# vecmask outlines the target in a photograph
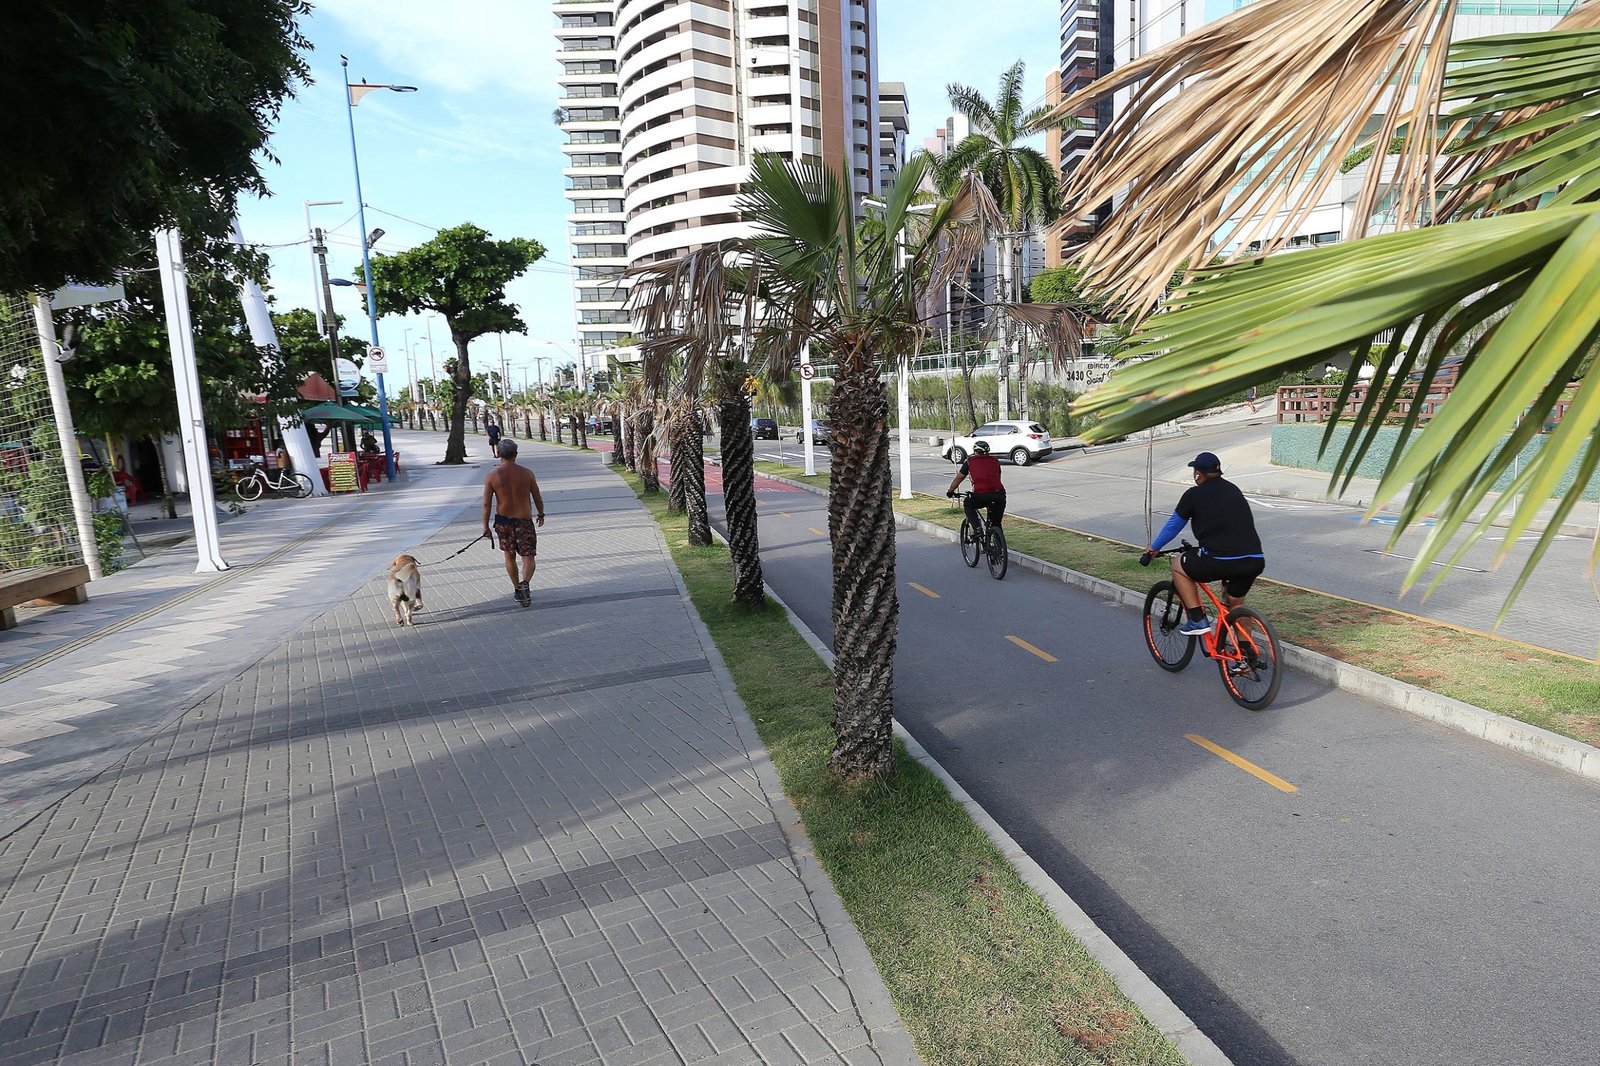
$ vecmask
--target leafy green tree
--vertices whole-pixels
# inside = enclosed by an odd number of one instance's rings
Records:
[[[156,436],[179,428],[164,302],[152,244],[129,264],[135,268],[124,277],[127,301],[58,311],[58,330],[76,354],[64,367],[75,424],[92,435]],[[266,257],[226,239],[226,219],[213,217],[211,232],[185,235],[185,264],[201,396],[209,430],[233,427],[298,409],[295,390],[300,381],[282,363],[250,341],[237,288],[242,274],[260,280],[266,276]]]
[[[1005,230],[999,237],[996,303],[1002,305],[1018,300],[1014,288],[1018,240],[1027,232],[1055,221],[1062,211],[1060,179],[1048,157],[1036,147],[1022,142],[1046,130],[1075,125],[1075,120],[1056,118],[1054,108],[1042,105],[1029,110],[1023,100],[1024,63],[1020,60],[1001,74],[997,94],[992,103],[976,89],[953,82],[947,87],[951,106],[970,121],[971,132],[934,165],[934,178],[941,192],[950,196],[968,174],[983,181],[1005,219]],[[1013,342],[1009,319],[1000,314],[1001,342],[997,372],[1001,387],[1001,418],[1010,415],[1009,382]]]
[[[189,228],[207,214],[230,216],[240,193],[265,193],[261,171],[271,126],[283,101],[308,74],[301,52],[309,47],[296,22],[310,9],[302,0],[209,0],[205,3],[127,3],[120,0],[40,0],[7,6],[0,42],[0,68],[6,71],[5,107],[0,108],[0,248],[0,292],[49,291],[70,279],[104,281],[144,257],[153,228],[177,223]]]
[[[371,257],[379,313],[437,313],[446,320],[455,349],[450,429],[443,464],[465,463],[465,425],[467,404],[474,389],[468,347],[473,339],[490,333],[527,333],[516,307],[506,301],[505,287],[546,254],[543,244],[523,237],[492,241],[487,231],[468,222],[439,232],[434,238],[403,253]]]
[[[318,331],[315,313],[308,309],[297,308],[284,312],[273,312],[272,319],[285,373],[298,389],[314,371],[337,390],[337,381],[325,331]],[[368,342],[345,331],[343,316],[335,315],[340,357],[351,361],[358,367],[363,366]],[[340,432],[339,426],[331,426],[320,432],[308,425],[307,429],[315,449],[320,450],[321,442],[331,433]],[[356,450],[355,431],[353,424],[344,424],[347,450]],[[363,381],[358,384],[358,400],[367,384]],[[366,389],[375,396],[375,389]]]
[[[1363,7],[1333,0],[1252,5],[1094,83],[1059,106],[1067,114],[1105,94],[1131,90],[1132,98],[1070,178],[1066,194],[1078,209],[1123,194],[1108,224],[1086,247],[1081,260],[1095,294],[1145,320],[1130,341],[1130,354],[1151,357],[1120,372],[1078,406],[1109,415],[1089,436],[1105,440],[1174,418],[1323,359],[1366,358],[1380,340],[1391,338],[1335,461],[1334,484],[1347,483],[1416,379],[1430,382],[1448,359],[1458,360],[1459,381],[1428,425],[1419,427],[1417,407],[1405,417],[1370,506],[1374,513],[1399,498],[1396,540],[1425,516],[1434,520],[1405,579],[1405,588],[1467,549],[1509,512],[1497,561],[1507,558],[1536,520],[1543,524],[1512,597],[1544,555],[1582,492],[1600,468],[1600,381],[1581,375],[1600,341],[1600,112],[1593,70],[1600,69],[1600,3],[1581,3],[1552,30],[1450,42],[1453,8],[1443,0]],[[1352,240],[1278,255],[1359,143],[1386,146],[1386,160],[1355,179]],[[1397,232],[1363,236],[1380,205]],[[1212,263],[1212,249],[1224,239],[1237,245],[1227,262]],[[1165,301],[1161,293],[1178,269],[1185,278]],[[1352,374],[1333,410],[1342,411],[1357,378]],[[1334,442],[1338,419],[1328,424],[1324,449]],[[1543,434],[1565,401],[1566,416]]]

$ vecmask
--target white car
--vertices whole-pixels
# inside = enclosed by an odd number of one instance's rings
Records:
[[[1039,423],[1028,421],[998,421],[983,424],[970,436],[958,436],[945,445],[942,456],[956,465],[964,462],[973,449],[974,442],[981,439],[989,443],[992,454],[998,458],[1009,457],[1016,466],[1024,466],[1050,455],[1053,450],[1050,435]]]

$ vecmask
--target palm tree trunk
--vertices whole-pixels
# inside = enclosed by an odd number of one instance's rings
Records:
[[[756,502],[754,492],[754,445],[750,430],[750,405],[744,393],[736,392],[721,400],[719,414],[722,431],[721,450],[724,506],[734,583],[733,602],[753,606],[765,603],[764,584],[760,555]]]
[[[658,493],[660,489],[658,466],[656,459],[653,426],[653,410],[647,406],[637,414],[636,431],[639,439],[638,462],[638,471],[644,490],[648,494]]]
[[[834,725],[836,740],[828,768],[846,778],[892,775],[893,667],[897,641],[898,605],[889,442],[887,393],[870,352],[840,352],[835,383],[828,405],[832,478],[829,496],[829,530],[832,547],[835,673]]]
[[[629,409],[626,414],[629,424],[625,450],[625,460],[627,468],[636,473],[639,471],[638,458],[640,444],[638,424],[636,411]]]
[[[686,496],[689,474],[686,468],[689,458],[689,449],[683,438],[683,427],[681,417],[675,413],[668,417],[666,428],[669,452],[668,509],[674,513],[684,512],[687,507]]]
[[[452,413],[446,452],[442,463],[446,465],[458,465],[465,463],[466,451],[464,440],[466,415],[471,388],[471,372],[466,340],[457,339],[455,343],[457,352],[456,366],[452,381]]]
[[[682,506],[688,521],[688,540],[691,545],[708,546],[712,541],[705,491],[703,440],[693,408],[674,416],[670,424],[669,433],[671,444],[671,481],[668,494],[681,490]]]

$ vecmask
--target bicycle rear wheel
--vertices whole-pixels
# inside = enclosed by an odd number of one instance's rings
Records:
[[[1159,666],[1170,672],[1180,671],[1188,665],[1195,651],[1196,638],[1181,634],[1178,629],[1185,617],[1185,610],[1173,582],[1169,580],[1156,583],[1147,594],[1144,611],[1144,631],[1148,649]]]
[[[311,496],[313,491],[313,485],[309,477],[304,474],[296,473],[293,477],[295,488],[291,495],[295,498],[305,498]]]
[[[1005,535],[1000,527],[989,525],[986,549],[987,566],[991,575],[996,580],[1003,579],[1008,569],[1009,559]]]
[[[262,495],[263,489],[262,480],[257,476],[251,475],[239,480],[235,486],[236,493],[242,500],[251,501],[258,499]]]
[[[981,552],[981,547],[972,527],[970,520],[963,520],[960,532],[960,543],[963,560],[969,568],[975,568],[979,560]]]
[[[1237,704],[1252,710],[1264,710],[1274,699],[1279,689],[1282,677],[1281,648],[1275,633],[1265,618],[1252,610],[1242,607],[1229,611],[1227,631],[1234,648],[1238,650],[1239,658],[1218,658],[1218,664],[1223,682],[1231,697]]]

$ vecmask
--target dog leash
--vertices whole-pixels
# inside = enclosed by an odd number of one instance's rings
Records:
[[[488,534],[481,533],[466,545],[452,554],[434,562],[423,564],[422,565],[434,566],[439,565],[464,553],[479,541],[488,537]]]

